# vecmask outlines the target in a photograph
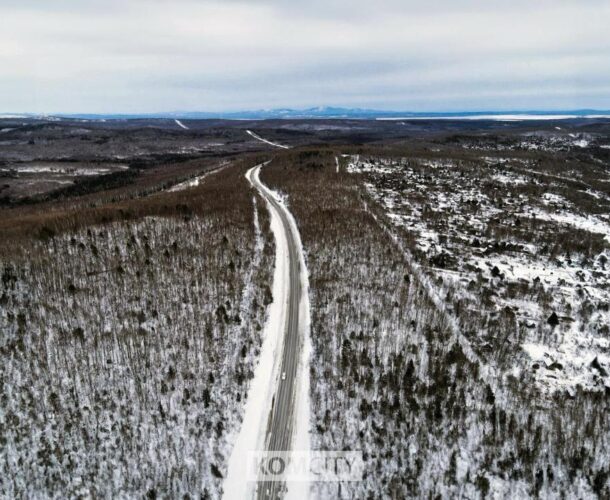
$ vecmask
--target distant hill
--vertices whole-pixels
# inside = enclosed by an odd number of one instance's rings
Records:
[[[358,108],[327,107],[326,106],[302,109],[281,108],[277,109],[224,112],[184,111],[153,113],[109,114],[100,114],[86,113],[45,115],[27,114],[0,114],[0,118],[12,118],[16,117],[50,119],[57,117],[79,119],[149,119],[154,118],[177,119],[234,119],[251,120],[274,119],[425,119],[477,119],[517,121],[521,120],[587,118],[610,118],[610,110],[593,110],[589,109],[560,111],[511,111],[423,112],[393,111]]]

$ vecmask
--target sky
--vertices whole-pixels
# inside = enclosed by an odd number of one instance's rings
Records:
[[[610,2],[606,0],[257,0],[239,1],[175,0],[0,0],[0,112],[69,113],[133,113],[183,111],[229,111],[280,108],[304,108],[324,105],[407,111],[442,111],[610,109]]]

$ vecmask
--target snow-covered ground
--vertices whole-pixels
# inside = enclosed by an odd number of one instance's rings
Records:
[[[409,159],[361,159],[353,157],[347,170],[368,174],[367,187],[372,196],[381,203],[393,225],[413,235],[415,248],[428,263],[428,274],[451,285],[452,293],[483,315],[515,317],[519,325],[521,351],[529,356],[515,364],[518,370],[534,366],[534,376],[545,390],[573,390],[578,386],[600,391],[610,384],[610,379],[602,374],[610,372],[608,341],[604,333],[610,328],[610,316],[603,305],[609,300],[607,288],[610,275],[606,262],[610,257],[610,224],[606,215],[586,212],[584,201],[576,197],[571,201],[565,198],[562,183],[572,181],[573,177],[550,174],[552,182],[543,187],[538,179],[541,173],[531,165],[524,169],[521,162],[482,158],[486,166],[475,163],[453,168],[450,162]],[[606,197],[591,189],[586,189],[598,203],[608,206]],[[554,312],[559,318],[557,325],[547,325],[547,320]],[[490,296],[481,302],[480,293]],[[595,312],[582,312],[591,306]],[[489,302],[486,307],[476,305]]]
[[[94,176],[106,174],[112,172],[123,170],[127,170],[130,166],[123,164],[107,164],[97,165],[93,164],[85,166],[71,165],[70,164],[37,162],[23,164],[14,164],[4,168],[0,168],[0,172],[13,172],[25,174],[41,174],[46,173],[67,176]]]
[[[596,146],[603,147],[599,142],[607,140],[602,134],[582,132],[568,132],[560,128],[555,128],[555,131],[540,131],[526,132],[513,137],[489,135],[478,135],[467,137],[462,137],[457,140],[464,149],[471,149],[485,151],[490,153],[507,152],[518,152],[522,151],[556,153],[560,152],[584,150]],[[511,158],[513,162],[517,158]]]

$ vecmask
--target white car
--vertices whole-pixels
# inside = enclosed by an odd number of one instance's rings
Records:
[[[286,372],[282,372],[281,380],[284,381],[286,378]]]

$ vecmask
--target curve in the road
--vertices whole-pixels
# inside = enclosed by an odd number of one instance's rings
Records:
[[[279,196],[264,185],[259,176],[263,164],[250,168],[245,177],[264,199],[271,216],[271,228],[276,244],[275,266],[273,278],[273,302],[268,308],[259,360],[249,389],[242,424],[234,443],[229,461],[223,496],[227,500],[257,497],[262,498],[277,498],[286,492],[285,478],[281,476],[280,481],[266,482],[249,468],[251,452],[270,451],[290,451],[294,448],[300,452],[309,450],[310,413],[309,404],[309,359],[310,355],[308,281],[306,266],[296,222]],[[307,483],[290,483],[288,496],[300,499],[307,498],[309,489]]]
[[[289,281],[286,308],[283,344],[280,365],[280,374],[268,420],[265,440],[266,450],[271,452],[291,450],[295,427],[300,356],[304,341],[304,323],[308,320],[302,317],[301,301],[304,290],[302,279],[302,259],[299,234],[295,234],[297,228],[291,222],[291,216],[284,204],[278,200],[275,193],[268,189],[259,179],[260,165],[251,172],[249,179],[252,184],[266,200],[270,209],[274,211],[281,221],[288,245],[289,269],[288,277]],[[258,498],[276,498],[284,492],[285,484],[277,482],[261,482],[258,486]]]

